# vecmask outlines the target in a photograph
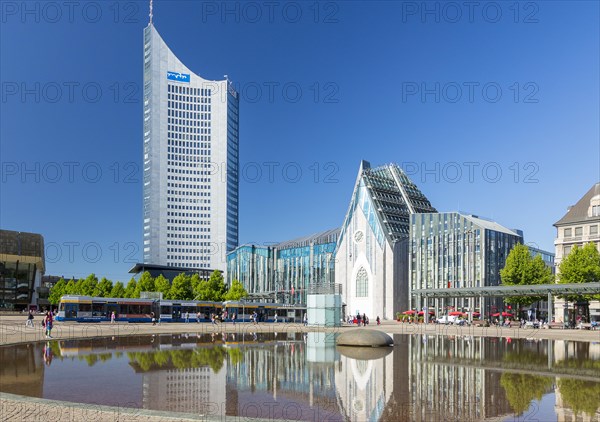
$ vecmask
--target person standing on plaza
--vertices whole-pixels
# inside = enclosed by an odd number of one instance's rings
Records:
[[[116,316],[115,311],[112,311],[111,314],[111,324],[114,324],[115,322]]]
[[[363,323],[363,327],[366,326],[366,313],[363,313],[362,320]]]
[[[274,322],[277,323],[278,321],[278,316],[277,312],[275,312],[274,317]]]
[[[28,315],[27,321],[26,323],[26,327],[29,327],[34,328],[34,324],[33,322],[34,316],[32,311],[30,308]]]
[[[377,325],[380,325],[380,318],[378,315],[376,319]]]
[[[236,315],[234,312],[231,316],[231,319],[234,326],[236,322]]]
[[[307,313],[304,313],[303,322],[304,326],[307,326],[308,322],[308,318]]]
[[[53,319],[52,312],[48,311],[45,316],[44,323],[46,338],[52,338],[51,333],[53,323]]]
[[[185,313],[185,323],[189,323],[189,313],[187,310]]]

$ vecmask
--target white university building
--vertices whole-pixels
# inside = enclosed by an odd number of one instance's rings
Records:
[[[407,310],[409,305],[408,269],[410,216],[416,213],[435,213],[436,209],[432,207],[429,201],[398,165],[390,164],[374,168],[366,161],[362,160],[348,211],[338,237],[335,253],[335,281],[342,285],[342,300],[345,305],[345,315],[365,314],[373,324],[377,316],[384,319],[393,319],[396,313]]]
[[[143,146],[143,260],[145,264],[163,265],[194,269],[214,269],[226,271],[226,253],[238,246],[239,95],[228,80],[210,81],[192,72],[172,52],[158,33],[151,20],[144,31]]]

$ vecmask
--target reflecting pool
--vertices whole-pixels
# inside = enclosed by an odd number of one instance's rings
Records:
[[[600,343],[527,339],[486,338],[414,334],[394,336],[394,347],[385,349],[354,349],[336,348],[334,334],[298,333],[186,334],[48,341],[0,348],[0,391],[49,399],[215,416],[238,416],[296,420],[333,421],[398,421],[531,420],[548,421],[565,420],[600,421]]]

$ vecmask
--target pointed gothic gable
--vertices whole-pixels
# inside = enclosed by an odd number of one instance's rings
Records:
[[[385,238],[392,245],[401,238],[408,236],[410,224],[410,215],[416,213],[438,212],[431,205],[429,201],[398,165],[392,164],[371,168],[368,162],[362,160],[349,209],[344,220],[338,240],[339,246],[347,232],[348,226],[356,210],[360,209],[363,213],[380,246],[381,246]]]

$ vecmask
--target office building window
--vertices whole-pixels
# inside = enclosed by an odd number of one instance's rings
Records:
[[[576,227],[575,230],[575,236],[582,236],[583,234],[583,228],[581,227]]]
[[[570,228],[565,228],[564,231],[564,237],[571,237],[572,235],[572,229]]]

